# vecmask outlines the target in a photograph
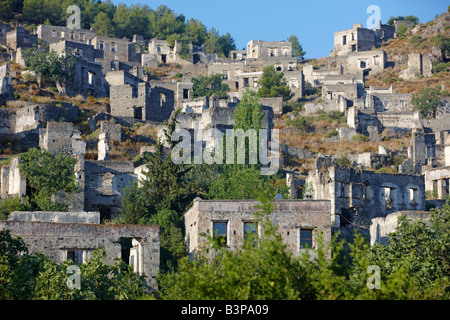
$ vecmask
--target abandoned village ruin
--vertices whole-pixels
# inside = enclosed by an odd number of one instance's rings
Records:
[[[292,44],[287,41],[250,40],[245,50],[232,50],[228,58],[206,53],[205,47],[188,44],[189,58],[182,57],[177,53],[182,43],[177,40],[172,48],[166,40],[146,39],[137,34],[131,40],[98,36],[94,30],[74,29],[59,26],[41,25],[32,33],[19,26],[15,28],[0,22],[0,45],[8,49],[1,55],[0,78],[0,138],[11,137],[24,149],[37,148],[74,157],[77,161],[74,172],[78,185],[78,192],[71,194],[58,193],[57,197],[69,203],[69,212],[13,212],[7,221],[0,221],[0,229],[10,229],[12,234],[21,236],[33,252],[42,250],[59,263],[69,258],[82,264],[98,245],[106,249],[108,262],[118,257],[133,265],[136,273],[148,275],[148,287],[155,288],[160,259],[158,226],[113,225],[102,223],[119,215],[125,188],[133,182],[143,178],[144,165],[135,166],[134,161],[116,161],[110,156],[113,145],[126,143],[127,129],[137,124],[147,124],[159,131],[178,109],[177,128],[191,130],[217,129],[223,132],[234,127],[234,111],[246,90],[258,91],[264,67],[272,66],[283,75],[295,101],[306,97],[306,85],[321,89],[321,99],[305,104],[303,114],[339,111],[345,115],[348,123],[339,128],[335,141],[350,141],[354,136],[364,135],[376,146],[384,129],[409,137],[410,145],[399,150],[388,150],[380,145],[377,152],[349,154],[350,167],[339,167],[336,156],[314,152],[280,142],[282,173],[290,192],[290,199],[276,199],[271,220],[278,225],[289,250],[296,254],[305,249],[303,243],[309,243],[314,250],[318,231],[323,234],[325,245],[329,244],[332,234],[339,231],[345,236],[352,233],[353,227],[365,231],[373,243],[383,241],[384,237],[395,228],[398,215],[405,215],[417,219],[428,219],[428,206],[441,207],[450,194],[450,97],[443,97],[435,118],[427,121],[413,106],[411,93],[397,93],[394,84],[381,88],[366,85],[367,76],[380,73],[401,63],[406,67],[400,72],[403,79],[433,76],[433,63],[443,58],[438,54],[409,53],[406,57],[389,56],[382,45],[397,37],[398,23],[394,26],[380,24],[374,29],[366,29],[358,22],[349,29],[336,32],[332,49],[326,63],[320,67],[293,57]],[[20,75],[17,69],[12,70],[10,60],[21,67],[27,67],[21,51],[43,42],[60,55],[71,54],[76,57],[75,75],[72,81],[66,81],[58,90],[66,95],[109,99],[108,110],[96,113],[87,122],[90,131],[99,133],[95,143],[86,141],[84,134],[74,123],[80,115],[80,106],[68,103],[44,104],[22,101],[15,99],[13,81]],[[256,202],[252,200],[208,200],[197,198],[185,216],[186,249],[191,256],[204,245],[201,234],[219,232],[231,247],[240,245],[248,232],[257,232],[253,215]],[[19,170],[20,156],[13,156],[9,164],[1,166],[0,175],[0,194],[2,198],[28,195],[27,180]],[[192,77],[220,74],[230,89],[227,100],[212,96],[194,97]],[[273,129],[284,114],[282,97],[259,98],[264,114],[262,128]],[[171,64],[180,66],[181,77],[167,81],[152,78],[148,70]],[[309,160],[313,165],[306,175],[282,165],[290,156]],[[377,172],[380,168],[389,167],[396,156],[402,157],[402,162],[396,164],[397,173]],[[97,158],[86,157],[87,151],[93,144]],[[153,152],[150,144],[142,148],[141,152]],[[212,142],[205,135],[204,146]],[[434,194],[434,199],[427,199],[426,194]],[[419,25],[410,32],[417,32]]]

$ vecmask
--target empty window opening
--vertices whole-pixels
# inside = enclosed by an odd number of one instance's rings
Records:
[[[121,258],[125,263],[129,265],[130,263],[130,250],[132,247],[132,238],[121,238],[119,242],[121,246]]]
[[[345,45],[347,44],[347,37],[348,36],[344,35],[342,40],[342,44]]]
[[[134,106],[133,115],[135,119],[143,120],[142,118],[143,114],[142,113],[143,107],[135,107]]]
[[[167,61],[167,55],[166,54],[162,54],[161,57],[162,64],[163,62],[165,64]]]
[[[224,222],[213,222],[213,238],[222,246],[227,246],[228,242],[227,231],[227,227],[228,223],[226,221]]]
[[[95,85],[95,74],[92,72],[88,72],[88,81],[89,85]]]
[[[106,173],[101,177],[102,181],[102,186],[101,184],[102,190],[102,195],[113,195],[113,184],[114,174],[109,172],[107,173]]]
[[[409,188],[409,199],[411,204],[413,204],[417,203],[418,195],[418,189],[414,188]]]
[[[385,187],[383,188],[384,193],[385,205],[385,209],[388,210],[392,209],[394,206],[394,195],[395,189],[393,188]]]
[[[366,184],[364,187],[364,191],[363,198],[366,200],[370,201],[371,199],[371,189],[370,185]]]
[[[193,64],[196,64],[200,62],[200,55],[198,54],[193,54]]]
[[[67,251],[67,255],[66,259],[68,260],[72,260],[72,262],[76,264],[80,264],[84,262],[83,255],[83,250],[75,249],[70,249],[68,250]]]
[[[163,107],[167,101],[166,94],[164,93],[160,93],[160,106]]]
[[[189,90],[187,89],[183,89],[183,99],[189,99]]]
[[[364,61],[360,61],[360,68],[366,68],[366,62]]]
[[[300,249],[309,249],[313,248],[313,229],[307,228],[301,228],[299,234],[299,245]]]
[[[257,234],[257,223],[255,222],[244,222],[243,224],[244,240],[245,240]]]
[[[111,218],[111,211],[110,207],[104,206],[99,206],[100,217],[100,221],[110,220]]]

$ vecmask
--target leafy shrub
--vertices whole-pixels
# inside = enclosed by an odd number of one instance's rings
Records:
[[[331,138],[338,135],[339,134],[337,130],[332,130],[326,133],[324,137],[327,138]]]
[[[296,117],[293,119],[288,119],[286,120],[286,124],[289,126],[293,126],[297,129],[302,133],[304,133],[312,130],[313,127],[311,123],[303,117]]]
[[[345,155],[335,160],[336,167],[337,166],[341,168],[348,168],[352,167],[352,162],[348,159],[347,155]]]
[[[350,138],[354,141],[364,142],[368,142],[369,141],[369,137],[368,137],[363,134],[357,134],[359,135],[355,135]]]
[[[383,167],[379,169],[375,172],[380,173],[389,173],[387,174],[399,173],[396,170],[390,167]]]

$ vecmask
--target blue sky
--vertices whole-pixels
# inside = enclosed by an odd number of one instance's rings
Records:
[[[229,32],[235,40],[237,49],[243,49],[250,39],[256,40],[275,41],[286,40],[292,34],[297,35],[306,53],[306,58],[318,58],[328,56],[333,47],[333,40],[334,32],[351,28],[354,23],[360,23],[367,28],[367,20],[373,13],[367,13],[367,9],[371,4],[380,7],[381,20],[384,24],[392,16],[403,16],[414,15],[418,17],[421,22],[427,22],[433,19],[436,15],[445,12],[450,4],[448,0],[333,0],[311,0],[307,1],[299,0],[220,0],[154,0],[124,1],[112,0],[114,4],[124,3],[128,5],[137,3],[146,4],[153,9],[163,4],[173,10],[178,14],[183,13],[187,19],[194,18],[201,20],[208,28],[215,27],[221,35]]]

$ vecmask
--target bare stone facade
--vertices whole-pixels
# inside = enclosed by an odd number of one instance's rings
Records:
[[[213,236],[215,232],[222,232],[227,246],[232,248],[242,244],[247,231],[251,230],[259,234],[260,230],[256,224],[255,212],[259,210],[255,207],[259,202],[251,200],[208,200],[195,199],[192,208],[185,214],[186,244],[191,257],[206,244],[206,238],[202,234]],[[320,232],[323,237],[323,242],[326,248],[331,242],[330,201],[285,200],[274,200],[275,208],[269,217],[270,221],[276,225],[288,250],[294,254],[299,254],[302,250],[306,250],[303,245],[307,238],[312,249],[317,249],[317,238]]]
[[[425,210],[425,184],[424,177],[420,175],[388,174],[364,170],[356,170],[352,168],[341,168],[335,165],[331,158],[317,158],[315,167],[309,174],[307,182],[312,184],[314,191],[314,199],[331,199],[331,209],[332,221],[336,227],[355,226],[366,228],[370,225],[370,220],[375,217],[383,217],[392,212],[404,210]]]
[[[37,39],[38,39],[37,35],[31,34],[21,26],[18,26],[17,28],[11,31],[7,32],[6,37],[6,44],[10,49],[17,50],[17,48],[24,48],[31,47],[36,44],[37,44]]]
[[[6,166],[2,166],[0,169],[0,198],[15,196],[24,196],[26,193],[26,180],[25,176],[19,171],[20,157],[15,157],[11,159],[10,165]]]
[[[385,217],[380,217],[372,219],[370,227],[370,241],[371,245],[378,243],[383,244],[387,244],[388,236],[390,233],[394,232],[398,225],[398,219],[401,215],[412,221],[421,220],[427,224],[429,221],[430,216],[430,212],[422,211],[400,211],[393,213],[389,214]]]
[[[379,23],[375,30],[363,28],[361,24],[359,23],[353,25],[352,29],[336,32],[334,35],[334,49],[331,51],[330,56],[342,56],[352,52],[356,52],[372,50],[373,47],[379,47],[384,42],[394,37],[394,27]]]
[[[21,236],[30,252],[40,252],[61,264],[70,258],[75,263],[85,263],[91,256],[92,252],[99,247],[103,248],[106,254],[104,262],[108,264],[113,264],[117,258],[122,259],[127,263],[133,265],[135,273],[140,276],[145,275],[145,285],[151,289],[157,289],[156,278],[160,261],[159,227],[155,226],[109,225],[82,223],[64,223],[29,221],[14,221],[0,221],[0,229],[9,229],[13,237]]]

